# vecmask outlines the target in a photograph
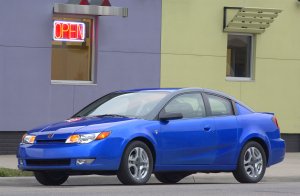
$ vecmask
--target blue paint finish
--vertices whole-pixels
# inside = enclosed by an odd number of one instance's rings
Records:
[[[195,118],[196,119],[188,119],[176,120],[165,123],[161,122],[160,131],[157,137],[158,144],[157,148],[159,149],[158,153],[159,155],[158,157],[161,165],[203,165],[212,164],[215,160],[216,155],[217,151],[218,141],[217,132],[212,118],[203,118],[199,119]],[[204,129],[209,126],[211,130],[207,131]]]
[[[264,113],[250,112],[252,113],[241,115],[219,116],[217,117],[209,116],[202,118],[183,119],[164,121],[160,121],[155,119],[140,119],[113,117],[109,116],[101,117],[82,117],[73,122],[69,121],[59,122],[32,130],[28,134],[37,136],[34,144],[20,144],[18,156],[19,160],[36,159],[40,160],[49,159],[71,159],[71,164],[66,166],[31,166],[19,164],[19,168],[25,170],[42,170],[65,169],[76,171],[117,171],[119,167],[122,156],[127,145],[138,138],[142,138],[149,141],[154,148],[152,153],[156,156],[154,167],[154,171],[190,171],[194,172],[201,171],[232,171],[236,169],[237,165],[237,161],[242,148],[248,142],[252,140],[258,141],[264,145],[268,155],[268,166],[278,163],[284,159],[285,149],[285,143],[280,137],[279,130],[272,121],[273,115]],[[67,139],[70,135],[75,134],[97,133],[103,131],[111,131],[111,135],[103,140],[91,142],[87,144],[45,143],[39,143],[40,140],[54,141]],[[193,92],[205,92],[205,89],[172,89],[169,95],[162,99],[161,102],[167,102],[171,99],[179,94]],[[83,165],[79,166],[75,164],[76,160],[80,158],[93,158],[97,160],[91,165]],[[137,89],[133,90],[125,90],[122,92],[157,91],[163,91],[167,89]],[[48,134],[54,134],[52,138],[48,138]],[[156,107],[155,111],[159,112],[163,108],[157,109]],[[162,108],[164,104],[160,104]]]
[[[248,109],[247,108],[242,106],[241,104],[237,103],[236,102],[236,107],[239,115],[251,114],[252,112]]]
[[[213,164],[226,165],[231,165],[234,163],[236,155],[238,144],[238,132],[237,125],[238,125],[237,121],[236,116],[222,116],[218,117],[215,117],[214,120],[217,137],[218,140],[216,146],[216,155]]]
[[[239,149],[249,141],[252,140],[258,140],[262,142],[266,147],[269,155],[268,166],[272,165],[283,160],[285,152],[285,145],[284,141],[280,137],[280,131],[272,121],[273,115],[264,113],[251,113],[253,114],[241,115],[237,116],[239,124]],[[273,149],[273,146],[276,146],[277,150]]]

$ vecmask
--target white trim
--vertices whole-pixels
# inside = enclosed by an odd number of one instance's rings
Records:
[[[278,9],[272,8],[266,8],[250,7],[245,7],[240,11],[251,12],[261,12],[276,13],[280,13],[283,11]]]
[[[92,82],[94,81],[84,81],[68,80],[51,80],[51,84],[58,85],[96,85],[94,86],[98,85]]]
[[[226,77],[226,79],[225,77],[226,81],[233,81],[240,82],[238,81],[243,82],[252,82],[256,81],[251,78],[245,77]]]
[[[245,28],[239,27],[232,27],[232,24],[228,25],[230,27],[226,27],[226,29],[224,29],[224,32],[228,32],[229,33],[233,32],[242,33],[248,33],[259,34],[264,32],[266,30],[264,29],[257,29],[249,27]],[[248,25],[243,25],[246,26]]]

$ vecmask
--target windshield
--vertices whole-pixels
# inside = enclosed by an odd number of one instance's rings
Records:
[[[147,116],[158,104],[163,98],[169,94],[169,92],[161,91],[159,92],[155,91],[140,91],[142,92],[119,93],[113,93],[105,96],[99,99],[82,110],[73,117],[92,116],[102,116],[111,115],[119,117],[139,118],[143,118]]]

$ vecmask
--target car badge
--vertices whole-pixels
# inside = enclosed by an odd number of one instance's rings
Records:
[[[48,134],[48,139],[52,139],[54,135],[55,134]]]

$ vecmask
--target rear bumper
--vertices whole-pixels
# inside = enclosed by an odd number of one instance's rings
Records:
[[[35,144],[31,145],[27,144],[21,144],[17,155],[18,159],[18,168],[22,170],[36,171],[37,170],[65,170],[88,171],[113,171],[118,170],[119,165],[120,161],[120,152],[116,147],[112,148],[109,141],[97,141],[86,144]],[[77,159],[96,159],[90,164],[81,164],[83,165],[76,164]],[[60,161],[62,160],[68,160],[66,161]]]
[[[278,139],[274,139],[270,141],[271,148],[269,156],[268,166],[270,166],[280,162],[284,160],[286,148],[285,141],[283,139],[279,138]]]

